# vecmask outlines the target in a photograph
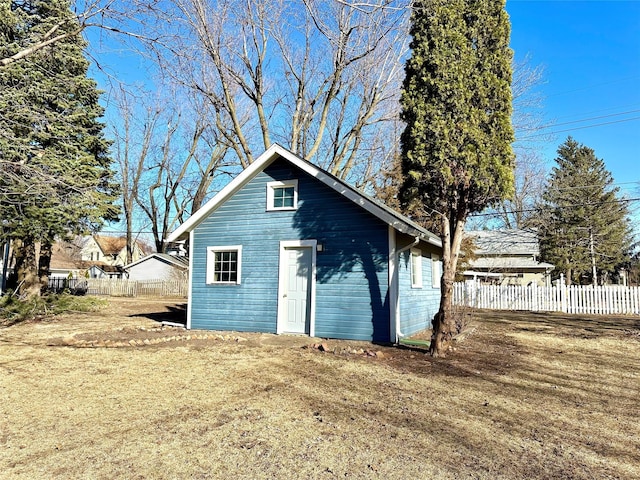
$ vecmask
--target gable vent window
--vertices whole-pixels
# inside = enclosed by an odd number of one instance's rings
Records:
[[[206,274],[207,284],[241,284],[241,258],[242,246],[226,246],[224,247],[207,247],[207,270]]]
[[[298,180],[290,180],[282,182],[281,181],[273,182],[269,182],[267,185],[267,210],[293,210],[297,209],[298,193]]]

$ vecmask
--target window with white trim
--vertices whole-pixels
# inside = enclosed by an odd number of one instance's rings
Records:
[[[242,246],[220,246],[218,247],[207,247],[206,284],[241,284],[241,270]]]
[[[411,277],[411,282],[412,288],[423,288],[422,271],[422,254],[421,250],[412,248],[410,251]]]
[[[441,269],[440,257],[435,254],[431,254],[432,288],[440,288],[441,278],[442,274]]]
[[[267,185],[267,210],[293,210],[297,209],[298,197],[298,180],[288,180],[286,181],[279,181],[269,182]]]

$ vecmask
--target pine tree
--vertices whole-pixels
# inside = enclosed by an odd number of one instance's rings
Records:
[[[452,290],[465,221],[470,213],[476,212],[505,198],[513,189],[513,166],[511,112],[511,66],[512,52],[509,46],[510,26],[504,0],[425,0],[414,2],[412,16],[412,54],[405,67],[406,75],[401,101],[403,109],[402,116],[407,125],[401,137],[403,181],[400,191],[400,199],[405,211],[416,219],[437,218],[438,230],[443,243],[443,272],[440,310],[434,319],[431,352],[435,355],[442,354],[455,334],[452,306]]]
[[[573,282],[597,284],[599,278],[613,274],[617,267],[629,259],[632,240],[626,203],[618,197],[619,189],[613,186],[613,180],[603,161],[597,158],[594,151],[569,137],[559,148],[555,166],[548,181],[540,208],[540,246],[542,259],[555,265],[555,271],[564,274],[568,284]]]
[[[117,198],[117,187],[112,180],[111,161],[108,153],[109,143],[103,136],[104,125],[98,120],[104,112],[98,101],[100,93],[94,80],[87,77],[89,63],[83,56],[84,40],[77,35],[54,44],[0,69],[0,212],[3,240],[13,240],[17,266],[17,283],[27,295],[38,294],[42,283],[47,281],[51,246],[56,236],[96,229],[103,220],[116,218],[118,211],[113,203]],[[35,36],[40,38],[55,25],[64,24],[61,29],[78,28],[67,0],[25,0],[0,7],[0,56],[7,57],[20,50]]]

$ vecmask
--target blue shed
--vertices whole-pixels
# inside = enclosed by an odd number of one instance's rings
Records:
[[[189,290],[187,328],[299,334],[321,337],[396,343],[400,337],[428,328],[439,306],[442,246],[439,238],[390,208],[363,194],[343,181],[275,144],[170,235],[168,241],[190,240]]]

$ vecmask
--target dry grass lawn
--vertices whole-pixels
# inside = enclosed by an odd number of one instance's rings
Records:
[[[4,479],[86,478],[91,479],[275,478],[566,479],[640,478],[640,318],[611,318],[512,313],[478,313],[475,322],[476,330],[445,359],[432,359],[419,349],[384,347],[354,342],[328,341],[330,353],[303,347],[312,341],[304,337],[228,333],[200,338],[193,332],[159,328],[157,320],[177,318],[173,305],[142,300],[115,299],[100,312],[69,315],[0,328],[0,477]],[[360,349],[382,352],[382,356],[355,354]]]

